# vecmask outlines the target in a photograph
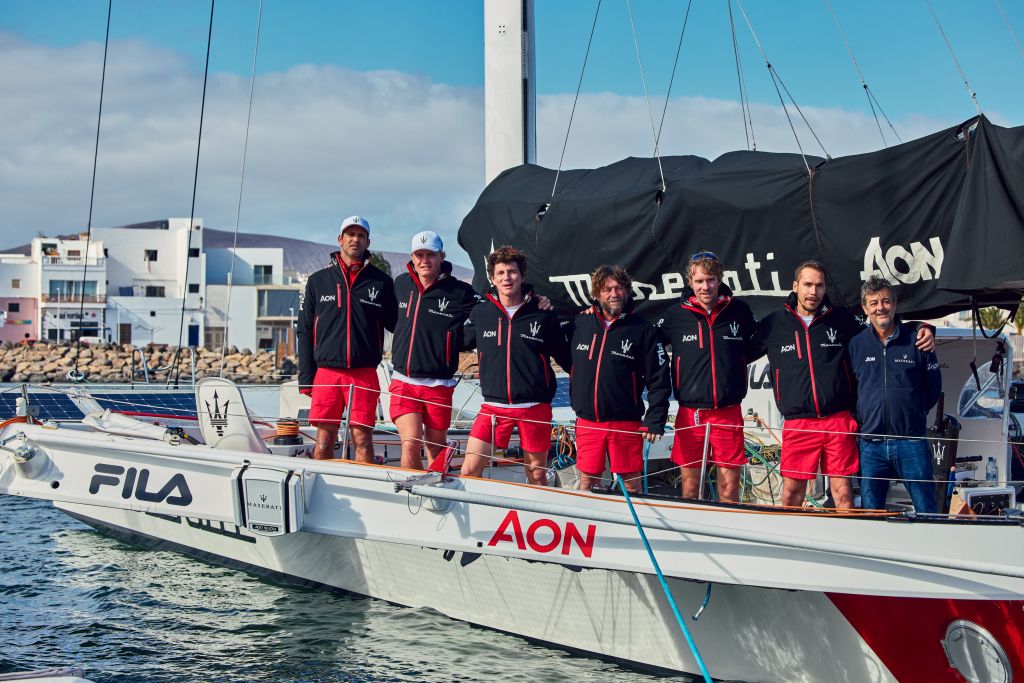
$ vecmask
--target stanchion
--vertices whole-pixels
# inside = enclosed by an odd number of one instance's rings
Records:
[[[699,486],[698,499],[704,499],[704,490],[709,450],[709,446],[711,423],[705,423],[705,434],[702,457]]]

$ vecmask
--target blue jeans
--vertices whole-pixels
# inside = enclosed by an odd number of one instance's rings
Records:
[[[866,509],[884,509],[891,478],[902,478],[917,512],[924,513],[938,513],[930,449],[926,439],[910,439],[888,438],[880,440],[869,440],[862,437],[859,441],[860,465],[861,483],[861,506]]]

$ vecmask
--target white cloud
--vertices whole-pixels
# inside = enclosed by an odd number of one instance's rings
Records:
[[[341,67],[303,65],[257,78],[241,217],[241,230],[332,242],[338,219],[355,212],[371,218],[376,248],[405,251],[410,233],[428,226],[440,230],[455,261],[469,263],[455,245],[456,229],[483,186],[483,89],[456,88],[399,72],[357,72]],[[23,243],[40,231],[52,234],[83,229],[87,222],[102,48],[94,42],[66,48],[43,47],[0,32],[0,121],[0,207],[0,247]],[[102,126],[93,225],[106,226],[190,214],[202,76],[184,56],[133,40],[111,44]],[[234,229],[249,86],[248,78],[218,72],[209,81],[196,210],[210,228]],[[581,96],[563,168],[601,166],[627,156],[649,156],[653,148],[648,112],[642,98],[603,93]],[[676,97],[670,103],[661,145],[663,154],[693,154],[711,158],[746,147],[738,102],[697,97]],[[810,107],[803,110],[833,157],[881,148],[877,127],[869,113]],[[541,96],[538,109],[539,163],[557,166],[572,100],[570,95]],[[753,105],[754,130],[759,150],[797,151],[788,124],[779,106]],[[905,141],[956,123],[918,116],[894,123]],[[822,153],[800,124],[805,152]]]

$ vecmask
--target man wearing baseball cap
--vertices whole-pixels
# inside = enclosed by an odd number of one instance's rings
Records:
[[[470,285],[453,277],[451,264],[445,260],[443,242],[435,232],[427,230],[413,235],[407,271],[395,277],[395,290],[398,302],[398,316],[392,347],[393,378],[390,387],[390,415],[398,430],[402,443],[402,466],[409,469],[423,469],[421,449],[425,448],[431,461],[438,454],[447,439],[459,352],[464,346],[463,327],[473,307],[482,300]]]
[[[344,412],[348,408],[350,430],[357,462],[373,462],[372,436],[380,390],[376,369],[381,360],[385,329],[394,332],[397,315],[397,305],[394,284],[389,276],[369,262],[370,225],[363,217],[352,216],[341,222],[338,239],[339,251],[332,253],[330,265],[311,275],[306,284],[298,325],[299,373],[300,392],[311,396],[310,423],[318,427],[314,459],[332,458]]]

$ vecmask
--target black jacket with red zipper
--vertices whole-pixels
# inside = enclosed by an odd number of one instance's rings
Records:
[[[846,351],[849,340],[863,328],[849,309],[833,306],[827,294],[808,326],[795,312],[797,304],[795,293],[791,293],[782,309],[770,314],[760,321],[751,344],[750,362],[767,354],[776,402],[781,413],[787,418],[825,417],[846,410],[853,410],[855,403],[855,388],[852,371]]]
[[[658,324],[663,333],[663,341],[672,349],[671,372],[675,396],[680,405],[698,409],[722,408],[740,403],[747,393],[747,359],[749,342],[757,326],[752,311],[744,301],[733,298],[731,290],[722,284],[719,294],[719,299],[709,314],[694,296],[693,290],[688,287],[684,290],[678,303],[670,307]]]
[[[492,288],[474,308],[465,328],[466,347],[477,348],[481,391],[486,401],[506,404],[521,403],[550,403],[555,394],[557,383],[550,361],[553,357],[563,369],[571,364],[568,342],[555,312],[541,310],[530,286],[524,285],[525,301],[511,318],[497,296],[496,290]]]
[[[306,388],[312,385],[318,367],[345,368],[375,368],[381,361],[385,329],[391,331],[395,329],[397,310],[394,284],[390,277],[367,260],[348,268],[341,259],[340,252],[333,252],[329,266],[312,274],[307,281],[301,306],[297,334],[300,387]]]
[[[409,377],[437,379],[451,379],[457,370],[460,350],[463,346],[464,325],[474,306],[482,299],[469,284],[461,281],[451,275],[452,265],[444,261],[438,279],[430,286],[424,289],[411,263],[407,263],[407,271],[395,278],[395,289],[398,302],[398,317],[392,347],[392,362],[394,370]]]
[[[591,421],[641,420],[645,431],[662,435],[666,421],[671,390],[667,357],[657,329],[647,321],[634,314],[631,303],[608,327],[598,305],[574,317],[569,335],[572,362],[570,388],[571,404],[577,416]],[[648,392],[648,405],[645,410],[642,394],[645,387]]]

